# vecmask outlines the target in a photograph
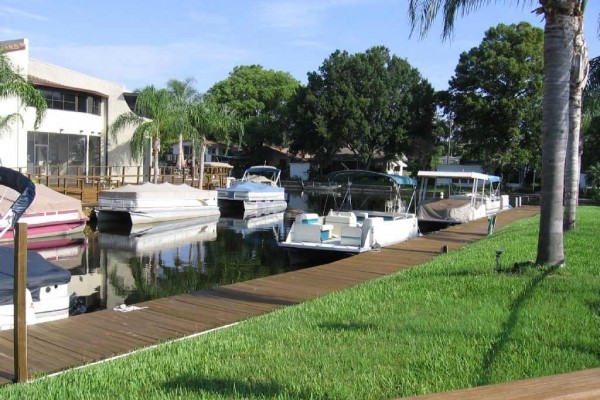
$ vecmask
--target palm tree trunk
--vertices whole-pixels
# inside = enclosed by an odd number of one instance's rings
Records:
[[[184,162],[185,162],[184,158],[183,143],[183,133],[180,133],[178,139],[178,154],[176,164],[177,164],[177,168],[183,171],[185,167]]]
[[[158,184],[159,165],[160,143],[160,138],[157,134],[153,140],[153,169],[154,167],[153,176],[153,183]]]
[[[560,265],[564,264],[563,220],[563,199],[565,156],[569,125],[569,118],[570,71],[573,52],[574,24],[575,17],[556,12],[550,18],[546,18],[544,37],[544,95],[542,137],[542,180],[540,225],[536,263],[543,264]]]
[[[571,72],[570,120],[569,135],[565,168],[565,209],[563,225],[563,231],[575,230],[576,226],[576,212],[578,203],[579,189],[581,142],[582,95],[587,81],[589,62],[586,43],[582,33],[583,25],[582,16],[577,19],[579,23],[574,42],[574,54]]]
[[[200,156],[199,163],[199,189],[203,189],[204,168],[204,162],[206,146],[205,145],[205,137],[204,134],[201,138]]]

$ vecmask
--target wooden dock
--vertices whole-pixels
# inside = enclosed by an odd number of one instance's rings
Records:
[[[28,327],[28,376],[53,373],[128,353],[135,350],[229,325],[282,307],[295,304],[356,285],[362,282],[413,267],[428,261],[440,254],[442,247],[447,246],[449,251],[480,239],[487,234],[487,219],[456,226],[383,249],[379,252],[364,253],[329,264],[202,291],[149,301],[137,305],[145,309],[132,312],[121,312],[105,310]],[[14,378],[13,369],[13,331],[0,331],[0,384],[11,383]],[[498,215],[496,223],[497,229],[516,220],[539,214],[539,207],[527,206],[509,210]]]

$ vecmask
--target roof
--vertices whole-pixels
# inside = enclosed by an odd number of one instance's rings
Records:
[[[26,49],[26,44],[24,40],[22,39],[18,39],[16,40],[1,41],[0,44],[0,49],[5,52],[9,52],[21,50]]]
[[[38,86],[43,86],[53,88],[63,89],[92,94],[107,98],[110,97],[106,94],[101,92],[90,90],[85,88],[81,88],[67,85],[55,82],[42,78],[31,75],[29,75],[28,78],[31,83]]]
[[[458,172],[444,171],[419,171],[417,175],[419,177],[449,178],[450,179],[476,179],[488,181],[493,182],[499,182],[500,178],[497,176],[489,175],[476,172],[466,172],[462,171]]]

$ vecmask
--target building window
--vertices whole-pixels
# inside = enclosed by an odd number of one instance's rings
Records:
[[[63,89],[38,86],[37,88],[44,96],[47,102],[49,109],[72,111],[101,115],[101,97],[82,92],[74,91]]]

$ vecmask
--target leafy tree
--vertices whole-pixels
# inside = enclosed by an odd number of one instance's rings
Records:
[[[306,150],[315,154],[320,163],[326,163],[333,153],[343,147],[349,147],[359,158],[368,169],[375,152],[382,151],[390,158],[401,152],[409,156],[415,153],[416,143],[426,137],[430,149],[433,145],[432,124],[434,114],[433,89],[407,61],[391,55],[386,47],[379,46],[353,55],[338,50],[325,60],[319,71],[309,73],[307,88],[299,90],[291,111],[296,118],[292,148],[296,150]]]
[[[516,170],[521,170],[538,167],[542,110],[543,80],[543,31],[524,22],[515,25],[500,25],[487,31],[483,40],[479,46],[461,54],[455,73],[449,83],[449,103],[446,109],[454,115],[455,133],[462,142],[465,157],[472,160],[480,160],[490,171],[503,170],[503,166],[512,166]]]
[[[515,6],[521,3],[540,4],[535,12],[545,17],[544,38],[544,79],[542,141],[542,183],[540,224],[536,262],[557,265],[564,265],[563,204],[565,157],[569,128],[569,120],[571,69],[575,52],[575,41],[583,36],[581,29],[586,0],[540,0],[534,1],[514,0]],[[418,24],[422,36],[428,31],[439,11],[443,11],[443,37],[447,38],[452,32],[457,14],[468,13],[488,3],[477,0],[409,0],[409,15],[414,29]]]
[[[211,101],[218,104],[225,105],[237,115],[244,125],[244,143],[239,143],[256,156],[265,145],[283,145],[285,140],[282,130],[282,123],[286,104],[301,84],[288,73],[271,70],[265,70],[261,65],[236,66],[228,78],[215,84],[207,93]]]
[[[178,111],[174,106],[174,99],[171,93],[166,89],[157,89],[152,85],[136,91],[137,97],[134,112],[130,112],[119,115],[110,127],[110,132],[115,141],[119,132],[127,127],[134,127],[135,129],[130,144],[133,159],[139,161],[142,157],[149,143],[152,147],[152,156],[154,169],[153,176],[154,183],[158,183],[159,161],[161,143],[161,139],[165,138],[171,132],[174,125],[172,120],[179,115]]]
[[[34,125],[36,130],[41,123],[47,108],[47,103],[44,97],[19,71],[11,62],[4,52],[0,51],[0,99],[6,99],[16,97],[20,103],[20,107],[25,106],[34,107],[36,114]],[[0,116],[0,132],[7,128],[10,123],[14,121],[24,123],[21,114],[17,112],[4,116]]]

